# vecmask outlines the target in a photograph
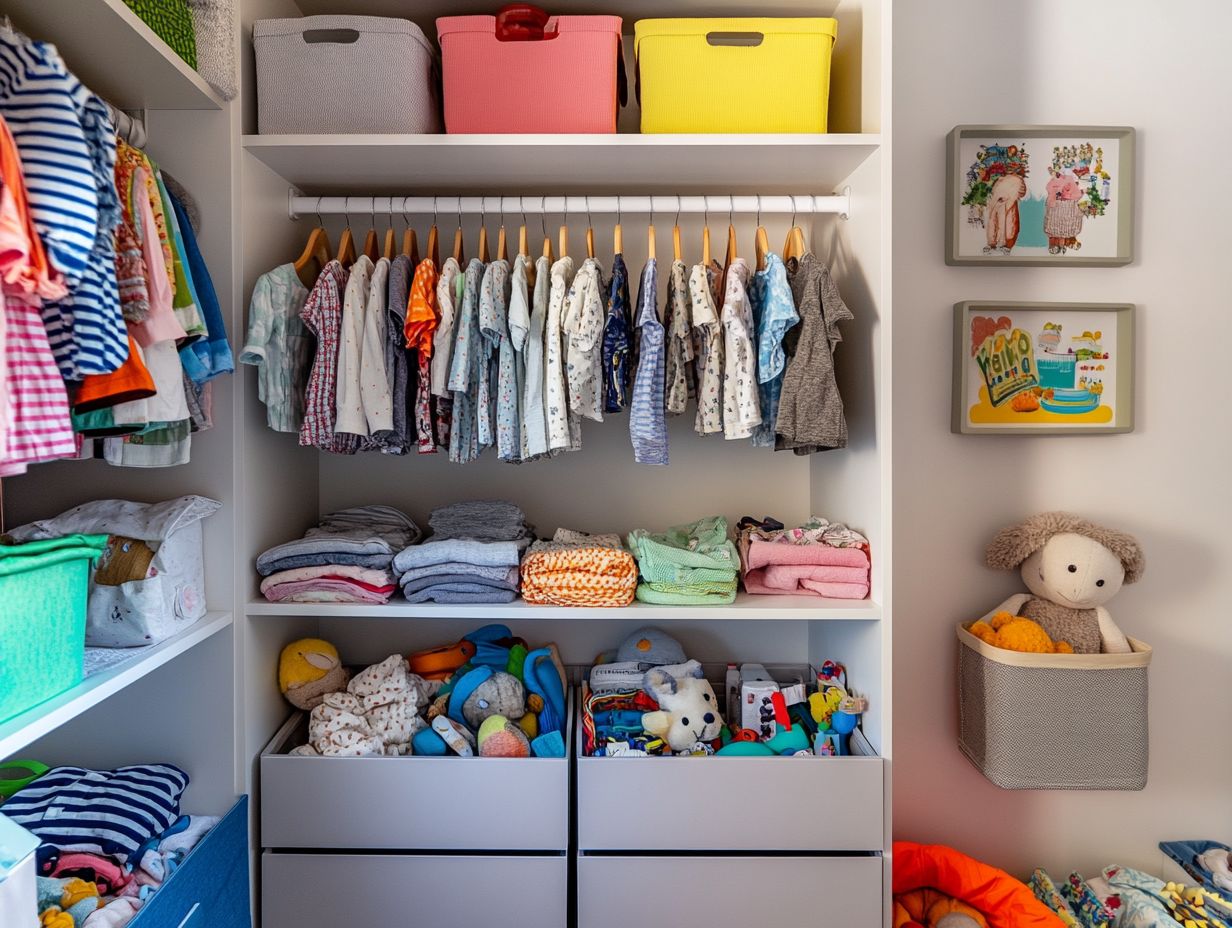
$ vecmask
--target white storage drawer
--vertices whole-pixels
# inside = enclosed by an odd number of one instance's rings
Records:
[[[884,845],[883,759],[876,757],[577,757],[577,813],[578,847],[584,851],[707,851],[879,851]],[[631,814],[630,810],[645,808],[646,797],[654,797],[654,815]]]
[[[821,925],[848,928],[882,928],[882,859],[878,857],[826,857],[582,856],[578,860],[578,928],[628,928],[633,924],[704,926],[708,928],[747,928],[764,925]],[[654,915],[648,922],[645,911],[636,911],[644,903]]]
[[[563,851],[569,847],[569,758],[362,757],[358,758],[288,756],[287,751],[304,740],[306,716],[299,712],[281,727],[260,759],[261,839],[262,847],[380,850],[440,850]]]
[[[517,857],[354,854],[301,854],[266,851],[262,857],[262,928],[336,928],[361,925],[444,926],[518,925],[539,928],[565,928],[567,921],[568,858],[562,855]],[[458,819],[458,830],[473,827],[474,819]]]

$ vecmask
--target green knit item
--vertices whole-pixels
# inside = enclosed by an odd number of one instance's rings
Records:
[[[736,585],[733,580],[730,592],[722,593],[688,592],[689,591],[672,592],[657,590],[645,583],[639,584],[636,590],[636,597],[639,601],[651,604],[664,605],[723,605],[732,603],[736,596]]]
[[[107,534],[74,535],[13,545],[0,545],[0,722],[20,713],[82,682],[88,590],[92,566],[107,545]]]
[[[736,547],[727,537],[728,526],[725,517],[717,516],[670,528],[664,533],[653,534],[642,530],[634,530],[628,537],[628,545],[637,560],[640,574],[646,581],[685,584],[733,579],[740,565]]]
[[[182,59],[195,70],[197,66],[197,45],[193,17],[186,0],[124,0],[127,6],[131,9]]]

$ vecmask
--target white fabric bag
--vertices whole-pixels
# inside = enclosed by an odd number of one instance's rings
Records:
[[[203,617],[206,611],[201,520],[221,508],[221,503],[201,496],[186,496],[153,505],[120,500],[102,500],[86,503],[51,519],[32,523],[9,533],[18,541],[52,538],[74,533],[104,533],[114,536],[91,578],[87,616],[86,645],[96,647],[135,647],[153,644],[172,636]],[[142,579],[112,585],[96,582],[113,568],[112,560],[128,555],[127,539],[145,543],[154,552]]]

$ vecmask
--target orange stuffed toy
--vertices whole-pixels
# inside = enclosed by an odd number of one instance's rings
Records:
[[[1014,615],[1005,611],[998,611],[986,622],[982,620],[973,623],[969,628],[970,633],[986,643],[996,647],[1015,651],[1033,653],[1073,653],[1072,645],[1064,641],[1054,641],[1038,623],[1028,618]]]
[[[987,921],[977,909],[937,890],[929,888],[923,888],[902,893],[894,897],[893,928],[989,928]]]

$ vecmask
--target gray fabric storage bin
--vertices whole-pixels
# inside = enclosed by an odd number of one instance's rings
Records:
[[[960,625],[957,629],[959,644],[959,749],[993,784],[1006,789],[1142,790],[1147,783],[1149,751],[1148,706],[1148,669],[1152,652],[1148,645],[1130,637],[1131,654],[1030,654],[996,648],[981,641]]]
[[[420,28],[409,20],[370,16],[324,15],[297,18],[260,20],[253,24],[258,96],[258,130],[261,134],[390,133],[424,134],[441,132],[436,54]]]

